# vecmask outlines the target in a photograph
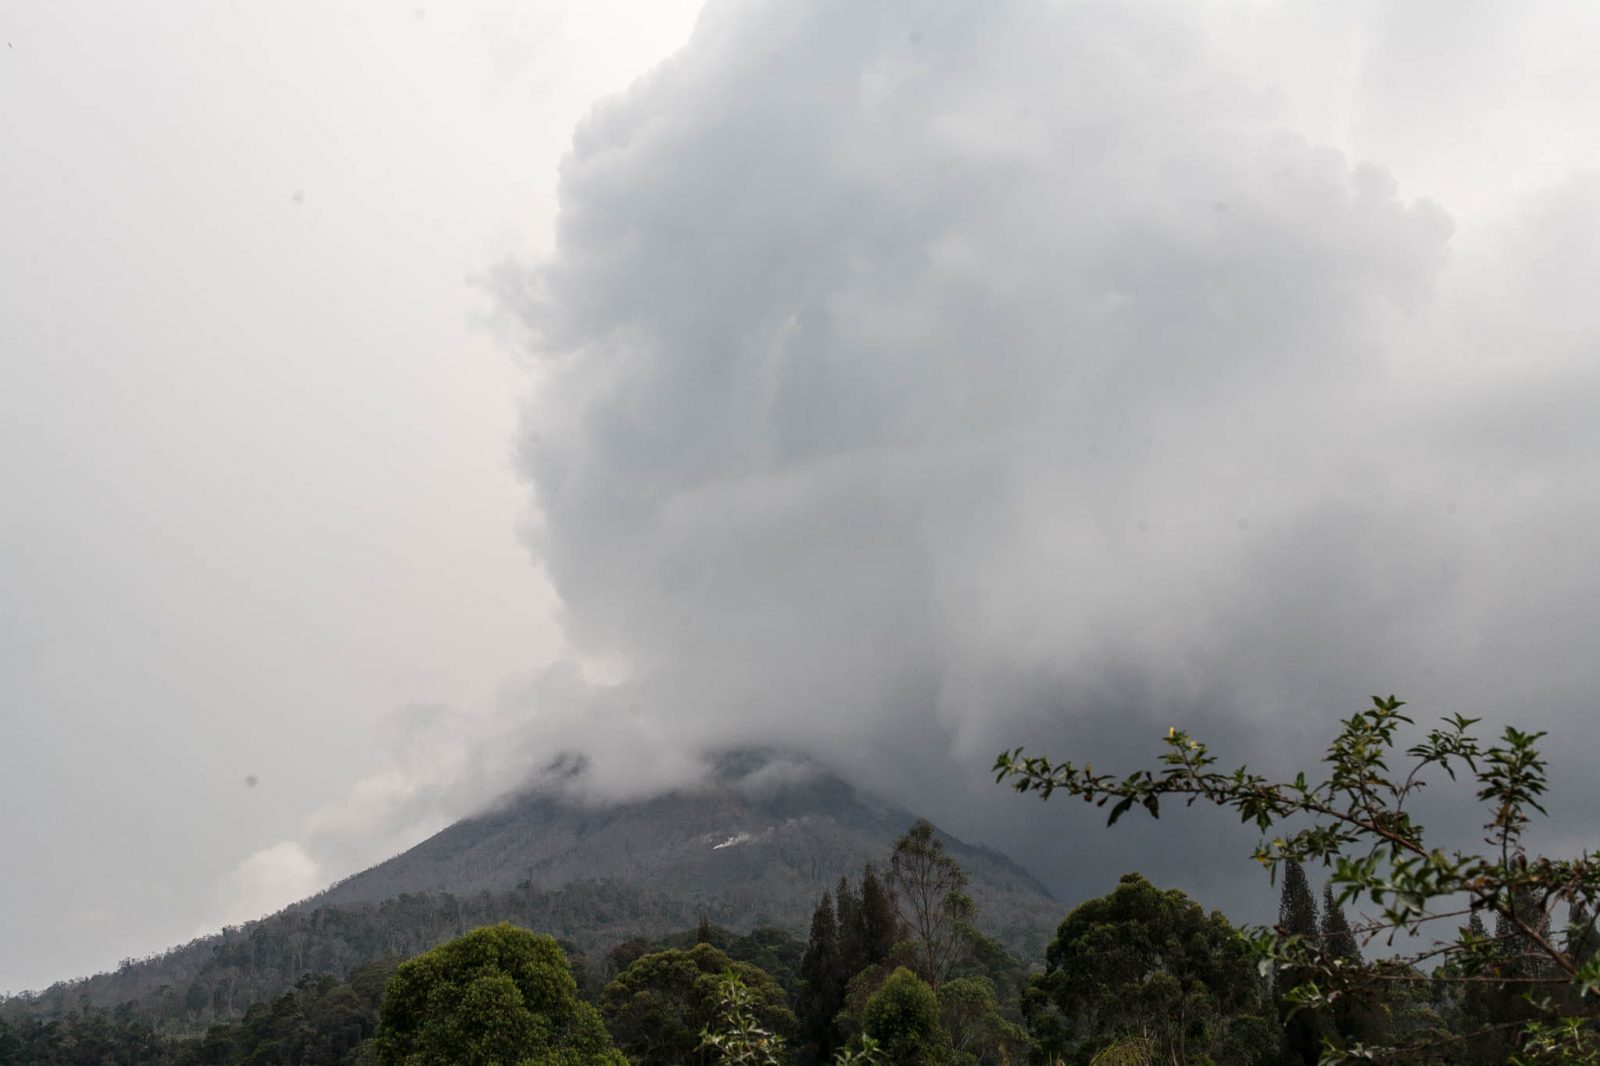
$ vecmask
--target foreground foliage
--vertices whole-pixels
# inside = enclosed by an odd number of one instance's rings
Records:
[[[953,1061],[949,1038],[942,1027],[939,1001],[934,990],[911,970],[902,967],[896,969],[867,1003],[863,1018],[865,1036],[872,1039],[889,1062],[906,1066],[935,1066]]]
[[[738,973],[730,969],[718,980],[717,1020],[714,1027],[703,1028],[701,1035],[701,1048],[714,1053],[717,1061],[728,1066],[782,1066],[786,1061],[786,1041],[782,1035],[765,1027],[758,1015],[759,1007],[756,996]]]
[[[1179,1064],[1212,1061],[1246,1066],[1272,1061],[1278,1036],[1264,1015],[1263,988],[1245,939],[1218,913],[1207,914],[1179,890],[1159,890],[1138,874],[1127,874],[1111,894],[1082,904],[1067,917],[1047,951],[1046,972],[1032,982],[1023,1006],[1043,1061],[1077,1061],[1135,1037],[1154,1048],[1159,1061]]]
[[[576,982],[555,939],[503,924],[477,930],[402,964],[391,979],[381,1008],[376,1057],[380,1066],[626,1066],[594,1008],[578,999]]]
[[[636,1063],[680,1063],[709,1065],[721,1061],[720,1049],[705,1040],[705,1032],[723,1032],[729,1007],[727,977],[731,974],[739,981],[738,1011],[765,1032],[786,1039],[796,1025],[784,991],[771,976],[752,964],[737,962],[707,942],[686,950],[670,949],[641,956],[606,985],[600,1001],[605,1021],[621,1049]]]
[[[1392,696],[1345,720],[1326,754],[1321,779],[1272,780],[1245,767],[1224,772],[1203,743],[1170,729],[1158,769],[1118,776],[1013,750],[996,761],[997,778],[1046,799],[1058,791],[1109,808],[1109,824],[1136,806],[1158,817],[1163,799],[1204,802],[1233,811],[1264,834],[1254,857],[1274,876],[1289,863],[1322,863],[1331,869],[1334,903],[1362,900],[1378,910],[1374,918],[1346,934],[1391,939],[1402,953],[1372,963],[1325,938],[1281,927],[1256,933],[1252,945],[1265,968],[1297,977],[1287,1000],[1300,1009],[1331,1012],[1361,998],[1389,996],[1388,987],[1422,991],[1454,1011],[1455,1026],[1395,1025],[1378,1044],[1335,1033],[1324,1035],[1324,1061],[1472,1062],[1484,1051],[1503,1064],[1600,1063],[1600,956],[1594,952],[1596,900],[1600,897],[1600,861],[1586,852],[1568,860],[1528,854],[1523,832],[1542,805],[1547,783],[1538,734],[1506,727],[1497,743],[1484,743],[1473,732],[1478,720],[1453,716],[1402,751],[1401,731],[1414,723]],[[1456,780],[1460,772],[1486,816],[1482,849],[1447,849],[1428,843],[1407,805],[1426,784]],[[1555,915],[1569,919],[1566,937],[1551,933]],[[1485,933],[1481,915],[1494,918],[1494,935]]]

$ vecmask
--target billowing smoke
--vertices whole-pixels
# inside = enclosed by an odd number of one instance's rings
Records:
[[[1068,814],[1006,830],[1021,804],[988,782],[993,753],[1019,742],[1104,763],[1148,758],[1167,725],[1185,725],[1277,766],[1300,766],[1369,692],[1401,692],[1426,716],[1458,711],[1557,727],[1583,721],[1598,680],[1589,645],[1600,624],[1591,531],[1600,527],[1596,353],[1600,183],[1561,176],[1479,211],[1467,242],[1444,208],[1295,131],[1292,115],[1195,5],[730,0],[710,5],[686,49],[584,121],[562,173],[559,249],[552,261],[508,279],[504,294],[542,368],[518,450],[537,502],[527,538],[562,599],[575,663],[531,681],[511,697],[468,779],[504,787],[552,764],[593,795],[632,796],[693,778],[707,752],[758,744],[811,754],[977,837],[1011,844],[1070,893],[1085,868],[1109,878],[1132,864],[1201,888],[1208,875],[1183,864],[1219,839],[1203,820],[1158,849],[1136,828],[1132,859],[1099,834],[1045,848]],[[1390,25],[1363,69],[1384,73],[1412,38]]]
[[[587,754],[630,780],[661,751],[758,741],[797,746],[860,765],[915,751],[983,762],[1042,712],[1081,714],[1132,689],[1155,716],[1227,692],[1240,714],[1270,714],[1332,654],[1377,651],[1417,624],[1418,584],[1450,583],[1446,562],[1427,550],[1445,511],[1413,497],[1395,438],[1396,329],[1428,304],[1452,228],[1440,208],[1398,201],[1391,181],[1283,130],[1261,97],[1206,56],[1204,39],[1170,19],[1089,6],[806,3],[714,5],[686,52],[585,122],[563,174],[559,256],[533,277],[523,312],[549,373],[527,415],[521,454],[541,511],[532,540],[566,605],[569,630],[580,652],[619,660],[630,673],[599,708],[582,708]]]
[[[1212,52],[1206,36],[1170,11],[1121,4],[768,2],[712,4],[684,52],[585,121],[563,171],[558,256],[525,278],[516,304],[545,370],[519,449],[539,507],[530,539],[566,605],[569,637],[582,654],[622,664],[626,679],[574,699],[526,698],[538,749],[583,751],[600,789],[647,789],[684,772],[704,750],[756,743],[798,748],[913,793],[979,784],[996,749],[1029,739],[1059,750],[1151,748],[1158,727],[1201,719],[1267,753],[1325,735],[1330,720],[1381,688],[1433,701],[1430,714],[1522,695],[1573,708],[1576,633],[1600,631],[1583,530],[1595,528],[1596,476],[1582,463],[1596,376],[1570,376],[1566,359],[1594,337],[1592,313],[1563,310],[1543,234],[1596,204],[1594,187],[1569,187],[1516,227],[1527,269],[1510,292],[1507,271],[1457,263],[1458,290],[1441,294],[1454,224],[1438,205],[1401,199],[1389,175],[1298,137],[1264,93]],[[1541,321],[1507,321],[1500,303]]]

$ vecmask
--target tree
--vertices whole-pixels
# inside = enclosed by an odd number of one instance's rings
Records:
[[[900,915],[916,946],[916,960],[918,972],[936,992],[955,960],[976,908],[966,892],[967,876],[957,861],[947,853],[932,824],[921,819],[897,841],[891,858],[891,877],[900,905]]]
[[[1208,914],[1180,891],[1158,889],[1137,873],[1130,873],[1106,896],[1083,903],[1064,919],[1047,951],[1045,973],[1034,978],[1023,1003],[1030,1030],[1042,1054],[1079,1060],[1129,1036],[1143,1037],[1160,1048],[1160,1060],[1178,1065],[1216,1060],[1242,1064],[1270,1061],[1275,1039],[1261,1037],[1264,992],[1246,941],[1219,913]]]
[[[933,989],[908,969],[902,967],[895,970],[866,1004],[863,1021],[865,1035],[877,1043],[887,1061],[898,1066],[930,1066],[947,1063],[951,1057],[948,1041],[940,1023],[939,1002]]]
[[[763,1030],[783,1037],[793,1031],[795,1020],[782,989],[772,977],[753,965],[736,961],[709,944],[698,944],[688,950],[670,949],[642,956],[610,982],[601,995],[601,1011],[619,1047],[638,1065],[691,1063],[709,1064],[717,1061],[715,1049],[704,1045],[702,1032],[717,1029],[723,1001],[722,981],[728,972],[736,974],[751,997],[746,1005]]]
[[[1553,978],[1550,962],[1538,951],[1522,928],[1533,930],[1531,936],[1547,941],[1552,940],[1549,915],[1537,898],[1526,889],[1516,889],[1509,913],[1495,913],[1493,935],[1487,938],[1487,964],[1480,976],[1493,978],[1467,998],[1468,1016],[1478,1027],[1478,1034],[1462,1057],[1473,1066],[1483,1066],[1507,1061],[1519,1051],[1525,1026],[1537,1017],[1540,1009],[1527,996],[1530,985]]]
[[[1324,949],[1330,957],[1359,962],[1363,955],[1341,905],[1335,897],[1331,882],[1325,882],[1323,892],[1323,908],[1320,929]]]
[[[1323,1019],[1309,1009],[1301,1009],[1285,994],[1302,983],[1308,975],[1297,968],[1283,968],[1275,977],[1278,1013],[1284,1032],[1279,1062],[1283,1066],[1317,1066],[1322,1046]],[[1301,864],[1292,860],[1285,863],[1277,928],[1281,935],[1313,940],[1320,935],[1317,909]]]
[[[809,1055],[817,1059],[827,1058],[835,1048],[834,1019],[843,1003],[845,986],[849,975],[844,975],[839,951],[839,932],[832,898],[825,892],[813,914],[807,946],[800,967],[801,984],[797,1004],[797,1015],[800,1032]]]
[[[1025,1032],[1002,1016],[994,984],[986,977],[973,975],[950,978],[937,992],[941,1022],[953,1052],[965,1061],[987,1064],[1007,1063],[1026,1048],[1028,1040]]]
[[[1395,993],[1384,997],[1382,989],[1351,990],[1334,1002],[1328,1020],[1340,1042],[1347,1045],[1379,1043],[1385,1039],[1386,1028],[1422,1022],[1426,1007],[1413,996],[1401,993],[1402,983],[1393,983]],[[1331,882],[1325,882],[1323,892],[1323,911],[1320,924],[1320,944],[1323,957],[1347,966],[1360,966],[1363,961],[1361,950],[1340,903],[1334,894]]]
[[[605,953],[606,967],[606,975],[608,979],[623,971],[635,961],[644,955],[650,953],[652,945],[649,940],[641,936],[633,936],[610,947]]]
[[[892,892],[879,876],[875,867],[869,863],[865,868],[862,879],[861,898],[863,937],[863,949],[866,965],[883,963],[901,938],[900,920],[897,903]]]
[[[709,1027],[702,1031],[702,1048],[714,1051],[725,1066],[781,1066],[785,1061],[785,1042],[783,1036],[764,1027],[758,1017],[756,997],[738,974],[730,969],[718,979],[717,1021],[714,1028]]]
[[[867,964],[866,951],[866,920],[860,892],[852,887],[847,877],[841,876],[834,895],[838,934],[838,982],[841,989],[848,979]]]
[[[401,964],[389,980],[381,1009],[376,1049],[379,1066],[626,1066],[592,1007],[578,1000],[576,982],[555,939],[503,923],[481,928]]]
[[[1319,935],[1319,914],[1302,867],[1299,863],[1291,860],[1284,864],[1283,886],[1281,891],[1278,927],[1288,934],[1311,938]]]
[[[1320,1008],[1363,989],[1400,984],[1478,988],[1511,994],[1527,1007],[1527,1016],[1499,1023],[1462,1011],[1466,1031],[1443,1036],[1407,1030],[1388,1048],[1364,1048],[1336,1042],[1330,1052],[1336,1060],[1418,1062],[1481,1047],[1499,1032],[1507,1036],[1513,1063],[1600,1063],[1600,962],[1580,957],[1547,931],[1550,907],[1594,909],[1600,897],[1600,857],[1553,858],[1528,853],[1523,832],[1542,806],[1547,784],[1539,734],[1506,726],[1495,744],[1478,739],[1475,719],[1453,715],[1402,749],[1402,734],[1415,726],[1392,695],[1345,720],[1327,751],[1320,780],[1302,773],[1289,780],[1272,780],[1245,767],[1221,772],[1207,746],[1176,729],[1169,730],[1159,768],[1118,776],[1013,750],[998,756],[996,774],[1019,790],[1047,798],[1057,791],[1109,807],[1110,823],[1137,805],[1158,817],[1163,798],[1206,802],[1232,811],[1263,833],[1254,858],[1273,873],[1289,860],[1330,864],[1340,904],[1360,896],[1379,910],[1358,932],[1397,937],[1408,950],[1396,958],[1367,962],[1334,957],[1323,947],[1263,929],[1254,936],[1254,948],[1267,964],[1305,967],[1312,977],[1295,993],[1301,1003]],[[1425,785],[1457,780],[1459,770],[1485,811],[1485,846],[1478,850],[1432,845],[1405,805]],[[1478,913],[1494,915],[1500,931],[1492,937],[1451,922]]]

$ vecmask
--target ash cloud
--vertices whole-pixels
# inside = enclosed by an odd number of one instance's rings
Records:
[[[1401,691],[1428,716],[1461,710],[1545,725],[1578,721],[1595,686],[1582,635],[1600,630],[1588,540],[1600,497],[1592,468],[1594,301],[1570,298],[1595,276],[1591,245],[1572,236],[1600,202],[1593,182],[1570,182],[1526,200],[1483,231],[1476,256],[1456,257],[1446,209],[1400,193],[1389,173],[1298,135],[1274,98],[1177,6],[813,2],[712,3],[685,50],[583,122],[562,172],[558,254],[506,292],[542,367],[518,451],[538,504],[527,538],[561,596],[574,655],[623,665],[613,684],[539,678],[509,702],[523,711],[514,746],[532,760],[580,750],[598,795],[630,796],[692,778],[714,751],[761,745],[813,755],[975,834],[1034,850],[1078,818],[1026,819],[984,773],[995,751],[1020,742],[1109,764],[1146,761],[1167,724],[1190,725],[1249,755],[1298,765],[1370,691]],[[1026,857],[1059,884],[1124,847],[1173,870],[1232,834],[1203,818],[1152,860],[1153,829]]]

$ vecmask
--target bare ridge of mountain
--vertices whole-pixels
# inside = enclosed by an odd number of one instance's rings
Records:
[[[527,793],[491,812],[460,821],[401,854],[337,884],[300,907],[374,903],[406,893],[450,893],[460,896],[506,890],[525,883],[548,891],[582,880],[614,881],[678,899],[717,923],[738,931],[771,924],[803,933],[818,899],[844,875],[856,882],[869,861],[884,871],[895,840],[917,820],[912,813],[869,797],[819,766],[743,752],[723,759],[712,781],[641,802],[594,808],[547,793]],[[1062,917],[1063,909],[1034,876],[1000,853],[941,834],[947,849],[969,873],[980,926],[1013,950],[1036,954]]]

